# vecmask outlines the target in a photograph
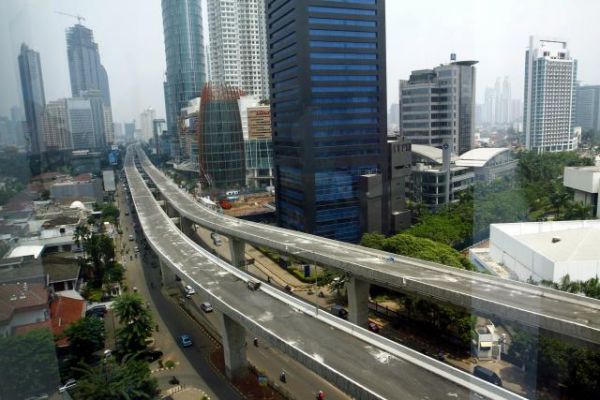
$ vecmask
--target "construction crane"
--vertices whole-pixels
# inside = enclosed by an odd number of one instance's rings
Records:
[[[78,20],[78,24],[81,24],[82,19],[84,22],[85,20],[86,19],[82,16],[78,14],[76,15],[71,14],[59,11],[55,11],[56,14],[58,14],[75,18]]]

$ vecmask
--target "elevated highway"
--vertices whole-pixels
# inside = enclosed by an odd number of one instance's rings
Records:
[[[265,284],[254,292],[245,287],[250,276],[206,251],[181,232],[168,215],[164,212],[134,165],[132,153],[128,152],[125,162],[125,170],[132,198],[141,227],[149,245],[157,254],[160,260],[163,283],[167,285],[174,283],[177,275],[194,287],[201,296],[212,303],[220,316],[222,338],[227,373],[231,377],[246,370],[245,338],[248,331],[290,356],[357,399],[469,399],[474,398],[507,399],[520,399],[521,397],[400,345],[325,312],[317,312],[313,306]]]
[[[457,305],[478,314],[516,322],[535,329],[539,328],[596,344],[600,343],[600,301],[585,297],[474,272],[460,270],[430,262],[414,259],[295,231],[247,221],[225,216],[203,206],[182,190],[151,163],[143,151],[138,148],[137,153],[143,169],[165,203],[172,216],[181,216],[183,232],[194,223],[228,237],[233,255],[232,265],[240,266],[244,260],[244,243],[271,248],[283,254],[296,256],[305,260],[344,271],[351,276],[348,288],[350,320],[361,326],[366,326],[368,311],[367,305],[369,285],[374,284],[394,290],[416,294]]]

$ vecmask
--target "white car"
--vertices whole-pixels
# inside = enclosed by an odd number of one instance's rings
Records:
[[[76,386],[77,384],[75,379],[68,379],[63,386],[59,387],[59,393],[63,393],[72,388]]]
[[[208,302],[203,302],[201,305],[201,309],[206,313],[212,312],[214,310],[212,305]]]
[[[184,289],[185,291],[186,297],[190,297],[196,293],[195,289],[190,286],[191,285],[186,285]]]

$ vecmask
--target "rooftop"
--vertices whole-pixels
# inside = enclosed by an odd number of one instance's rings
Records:
[[[52,329],[53,335],[61,335],[69,325],[79,320],[84,316],[85,308],[85,302],[86,301],[58,295],[50,304],[50,310]],[[69,344],[67,338],[62,338],[57,341],[57,346],[65,346]]]
[[[461,155],[456,161],[456,165],[460,166],[473,167],[482,167],[486,164],[492,159],[498,155],[506,152],[510,152],[510,148],[478,148],[469,151]]]
[[[416,144],[412,144],[412,152],[423,158],[427,159],[432,162],[439,164],[443,163],[443,150],[432,146]],[[456,156],[453,155],[451,159],[453,161],[457,160]]]
[[[22,310],[38,308],[47,306],[48,300],[48,293],[43,284],[39,283],[28,283],[13,283],[0,285],[0,321],[6,321],[11,319],[14,313]]]
[[[37,259],[41,254],[44,248],[44,245],[22,245],[14,248],[6,257],[7,258],[24,257],[28,256],[32,256]]]

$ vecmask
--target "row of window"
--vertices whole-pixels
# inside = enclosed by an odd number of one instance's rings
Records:
[[[355,20],[351,19],[326,18],[321,18],[311,17],[309,19],[309,24],[337,25],[340,26],[352,26],[369,27],[374,28],[377,26],[376,21]]]
[[[376,38],[377,34],[375,32],[353,31],[341,30],[314,29],[310,29],[308,34],[315,36],[341,37],[366,38]]]
[[[359,128],[357,129],[341,129],[321,130],[313,131],[313,137],[317,138],[332,137],[340,137],[359,136],[378,135],[378,130],[375,128],[364,129]]]
[[[312,110],[313,115],[328,115],[333,114],[356,113],[375,113],[379,110],[375,107],[361,107],[347,108],[349,107],[341,108],[325,108],[319,107]]]
[[[356,60],[377,60],[377,54],[369,53],[340,53],[332,52],[334,53],[315,52],[310,53],[311,60],[316,58],[321,59],[335,59]]]
[[[340,14],[355,15],[366,16],[375,16],[376,14],[375,10],[369,9],[342,8],[334,7],[309,6],[308,11],[312,13],[317,13]]]
[[[310,79],[314,82],[374,82],[377,80],[377,76],[373,75],[312,75]]]
[[[311,88],[312,93],[338,93],[367,92],[377,92],[378,88],[377,86],[322,86],[320,87],[315,87]]]
[[[311,70],[317,71],[321,70],[326,71],[378,71],[378,66],[374,64],[315,64],[311,64]]]
[[[364,42],[355,42],[333,41],[310,41],[310,47],[338,48],[351,49],[377,49],[376,43]]]
[[[333,126],[342,125],[365,124],[378,124],[378,118],[355,118],[353,119],[331,120],[319,120],[313,121],[312,125],[316,127]]]

